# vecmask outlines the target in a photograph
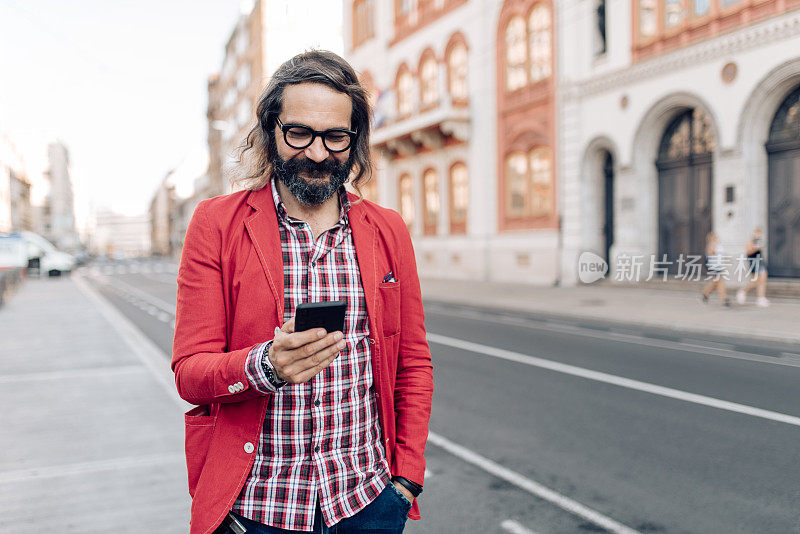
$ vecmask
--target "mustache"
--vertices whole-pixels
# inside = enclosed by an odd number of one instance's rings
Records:
[[[340,163],[332,159],[328,159],[317,162],[304,157],[280,161],[281,171],[295,174],[304,173],[313,178],[319,178],[340,172],[347,166],[347,162]]]

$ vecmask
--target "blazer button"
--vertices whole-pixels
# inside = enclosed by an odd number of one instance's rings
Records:
[[[231,394],[236,393],[237,390],[235,386],[234,385],[230,385],[228,388],[228,390]]]
[[[245,442],[244,448],[245,452],[249,454],[254,452],[254,446],[251,442],[247,442],[246,444]]]

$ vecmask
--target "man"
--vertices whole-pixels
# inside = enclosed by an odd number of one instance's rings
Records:
[[[402,532],[407,518],[420,519],[416,497],[422,489],[433,382],[416,264],[407,228],[398,214],[345,192],[343,185],[351,175],[354,188],[370,175],[368,101],[352,67],[334,53],[314,51],[295,56],[276,71],[257,106],[258,123],[249,133],[242,157],[252,166],[244,181],[249,190],[203,201],[195,211],[186,236],[178,279],[178,300],[172,366],[181,398],[199,406],[186,414],[186,455],[192,506],[191,533],[232,532],[241,524],[250,532]],[[295,307],[301,302],[347,300],[345,327],[342,332],[294,331]]]

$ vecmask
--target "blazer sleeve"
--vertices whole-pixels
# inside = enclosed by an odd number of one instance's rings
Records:
[[[433,367],[424,322],[424,313],[416,262],[412,242],[406,226],[398,214],[395,226],[398,244],[397,256],[401,295],[401,329],[394,397],[396,424],[396,442],[394,454],[395,473],[421,485],[424,481],[425,462],[424,453],[428,433],[433,391]]]
[[[227,317],[228,313],[223,286],[221,250],[222,241],[220,229],[211,224],[207,211],[209,201],[203,201],[196,208],[186,233],[178,275],[178,287],[172,365],[179,394],[184,400],[196,405],[245,401],[263,395],[251,385],[246,374],[247,355],[256,345],[232,351],[227,346]]]

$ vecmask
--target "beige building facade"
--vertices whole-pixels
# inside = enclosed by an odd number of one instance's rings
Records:
[[[373,141],[379,169],[367,196],[398,210],[407,222],[415,244],[421,276],[553,284],[560,280],[559,217],[556,198],[558,185],[555,169],[556,140],[554,40],[555,8],[549,1],[414,0],[401,2],[345,0],[344,7],[346,54],[372,93],[376,111]]]
[[[232,189],[230,178],[235,174],[237,151],[255,121],[255,109],[258,98],[266,86],[270,76],[282,62],[307,48],[321,48],[341,52],[341,7],[335,2],[310,2],[306,0],[256,0],[246,5],[227,42],[221,70],[209,77],[207,118],[208,124],[209,165],[208,169],[209,181],[207,196],[231,193]],[[326,22],[311,28],[308,13],[313,8],[314,20]]]
[[[578,262],[583,252],[592,252],[609,263],[613,278],[621,260],[640,257],[643,281],[654,266],[680,275],[680,258],[697,257],[702,265],[706,235],[714,230],[731,258],[742,255],[753,228],[763,227],[770,276],[800,279],[800,0],[558,0],[344,0],[346,54],[373,95],[375,113],[373,139],[379,171],[365,195],[401,212],[412,232],[422,276],[570,285],[578,283]]]

